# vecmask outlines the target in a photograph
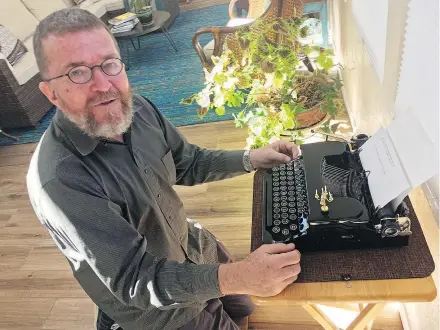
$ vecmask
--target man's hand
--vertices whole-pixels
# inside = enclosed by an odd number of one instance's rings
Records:
[[[291,142],[287,141],[280,140],[273,143],[265,147],[257,149],[251,150],[250,155],[250,159],[252,164],[255,169],[262,168],[271,168],[290,161],[296,159],[300,154],[300,150],[298,146]]]
[[[263,245],[252,253],[245,259],[239,262],[220,265],[218,275],[220,290],[224,295],[231,294],[247,294],[264,297],[276,295],[282,291],[286,286],[294,282],[300,272],[300,254],[293,243],[289,244],[278,243]]]

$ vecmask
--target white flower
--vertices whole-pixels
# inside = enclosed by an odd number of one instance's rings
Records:
[[[223,88],[228,89],[232,88],[238,81],[238,78],[230,77],[229,77],[227,81],[223,84]]]
[[[264,88],[269,88],[273,86],[274,74],[275,73],[265,73],[265,77],[266,81],[264,85]]]
[[[255,142],[255,137],[251,135],[246,138],[247,147],[246,145],[246,149],[249,150],[250,150],[253,145],[254,145],[256,141]]]
[[[280,140],[280,138],[276,136],[272,136],[274,137],[271,137],[268,141],[269,144],[271,144],[275,142]]]
[[[210,98],[209,94],[199,94],[199,98],[198,103],[201,107],[205,108],[209,107],[210,103]]]
[[[214,98],[214,106],[217,107],[223,106],[225,102],[225,98],[220,85],[216,85],[214,88],[215,97]]]

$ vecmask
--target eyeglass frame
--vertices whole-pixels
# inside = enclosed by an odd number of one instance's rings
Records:
[[[91,67],[90,67],[86,65],[81,65],[73,67],[65,74],[59,76],[44,80],[45,82],[49,82],[55,79],[61,78],[62,77],[67,76],[71,82],[77,84],[82,85],[87,83],[91,81],[93,77],[93,69],[97,67],[99,67],[104,74],[108,76],[116,76],[121,73],[124,67],[125,67],[125,63],[119,58],[107,58],[99,65],[95,65]],[[74,82],[69,75],[72,70],[79,68],[80,67],[86,67],[91,70],[89,71],[91,72],[90,79],[85,82],[81,83]],[[106,61],[111,60],[115,60],[115,59],[119,60],[122,64],[121,69],[118,73],[114,75],[110,75],[105,72],[102,67],[102,66]]]

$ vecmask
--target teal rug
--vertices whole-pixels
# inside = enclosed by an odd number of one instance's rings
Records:
[[[133,49],[130,42],[129,51],[130,69],[127,74],[134,92],[147,97],[152,101],[170,122],[177,126],[182,126],[233,119],[231,112],[219,117],[213,111],[209,113],[201,120],[197,117],[197,105],[187,106],[179,104],[182,98],[187,97],[203,88],[204,76],[200,60],[192,46],[192,37],[197,29],[209,26],[224,26],[228,20],[228,5],[218,5],[212,7],[182,12],[168,29],[171,36],[178,49],[177,54],[163,33],[148,34],[140,39],[141,49],[137,51]],[[44,132],[50,123],[55,112],[54,108],[42,118],[39,128],[32,128],[7,130],[8,133],[19,138],[18,142],[0,136],[0,145],[20,144],[38,142]],[[212,39],[212,35],[206,35],[199,39],[203,46]],[[121,49],[123,60],[126,55],[125,49]]]

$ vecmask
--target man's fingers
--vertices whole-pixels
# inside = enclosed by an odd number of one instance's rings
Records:
[[[300,262],[301,256],[300,252],[297,250],[287,252],[278,254],[275,256],[277,265],[281,268],[292,265],[297,264]]]
[[[297,280],[298,276],[296,275],[291,277],[290,277],[283,281],[282,283],[285,287],[289,285],[290,284],[291,284]]]
[[[276,243],[274,244],[265,244],[261,246],[258,250],[260,250],[264,252],[264,253],[273,254],[285,253],[291,251],[295,249],[295,245],[292,243],[288,244],[280,243]]]
[[[297,264],[293,265],[287,266],[280,270],[280,277],[285,280],[286,280],[289,278],[296,276],[301,272],[301,268],[300,264]]]
[[[280,143],[277,146],[279,152],[287,155],[295,159],[299,156],[300,152],[299,147],[293,143],[288,141],[282,141],[284,140],[278,142]]]

